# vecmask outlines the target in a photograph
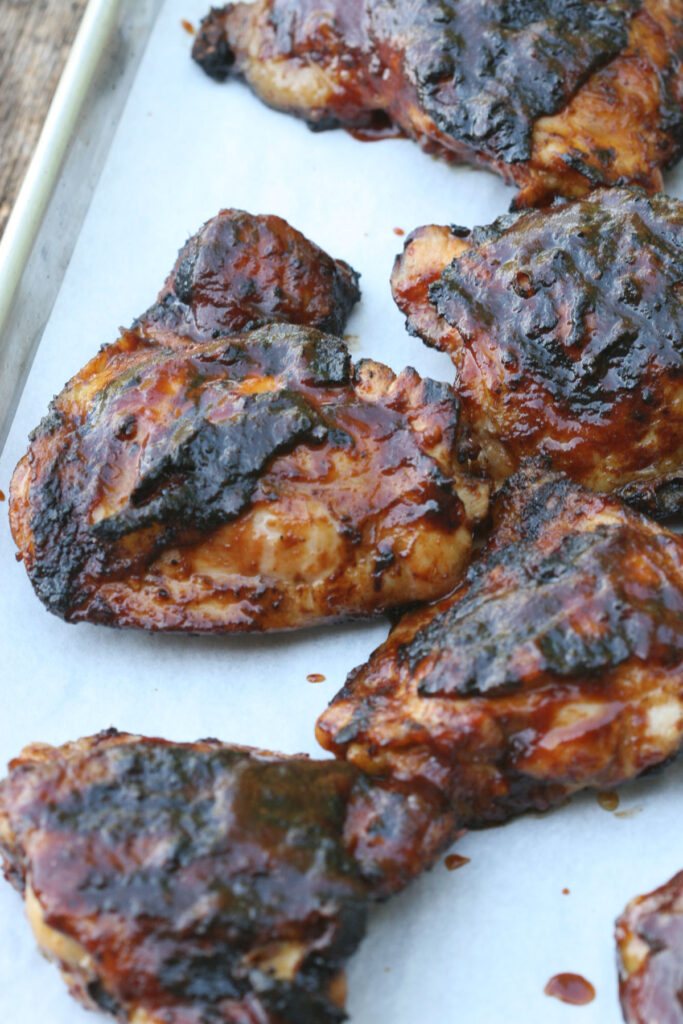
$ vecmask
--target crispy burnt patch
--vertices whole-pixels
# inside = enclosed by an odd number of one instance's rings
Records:
[[[42,745],[27,748],[13,763],[0,791],[0,844],[10,880],[25,893],[29,918],[43,950],[58,963],[73,993],[85,1006],[111,1013],[119,1019],[150,1022],[226,1021],[235,1024],[331,1024],[345,1019],[343,968],[364,935],[369,900],[385,897],[406,881],[406,861],[416,862],[415,874],[430,862],[452,835],[452,821],[446,813],[438,838],[435,821],[430,824],[433,849],[424,844],[424,821],[440,807],[438,794],[427,792],[412,805],[367,781],[349,764],[270,754],[208,740],[193,744],[176,744],[109,731],[56,749]]]
[[[467,507],[487,508],[487,484],[464,477],[457,462],[458,403],[451,389],[406,371],[398,376],[370,360],[353,367],[343,341],[307,328],[273,325],[243,335],[171,349],[140,345],[136,333],[101,354],[58,395],[16,471],[11,496],[11,527],[35,590],[50,610],[68,620],[186,631],[287,628],[335,617],[377,613],[391,606],[448,592],[460,575],[470,555],[471,520],[453,485],[459,480]]]
[[[530,158],[533,127],[539,116],[559,112],[589,75],[621,50],[627,42],[630,17],[640,6],[638,0],[605,4],[580,0],[524,0],[516,3],[482,4],[473,0],[431,0],[426,4],[404,6],[409,20],[404,26],[410,40],[403,54],[404,73],[415,82],[420,109],[430,117],[441,133],[493,160],[513,163]],[[396,17],[389,4],[376,4],[379,37],[395,38]]]
[[[485,465],[499,483],[518,467],[524,457],[537,453],[549,455],[554,466],[594,489],[620,492],[627,501],[661,515],[681,511],[683,443],[683,204],[664,196],[649,198],[637,191],[615,189],[597,192],[587,199],[505,217],[467,234],[462,229],[422,228],[409,239],[403,256],[398,258],[392,281],[395,298],[411,326],[426,342],[449,352],[456,366],[465,421]]]
[[[681,992],[683,988],[683,872],[679,872],[670,881],[653,892],[636,898],[630,902],[616,923],[616,935],[618,954],[620,998],[625,1021],[629,1024],[678,1024],[681,1019]]]
[[[679,155],[683,131],[680,103],[683,75],[683,30],[676,0],[618,0],[612,3],[577,0],[507,2],[484,4],[470,0],[429,0],[425,3],[327,0],[324,4],[289,0],[259,0],[254,5],[239,3],[211,10],[195,39],[193,56],[209,75],[220,81],[232,76],[242,77],[267,104],[304,118],[315,129],[343,126],[374,138],[392,126],[449,159],[485,163],[522,189],[517,201],[526,206],[549,200],[554,194],[583,195],[599,184],[612,185],[632,181],[652,189],[661,188],[661,168]]]
[[[203,23],[194,45],[194,58],[212,77],[222,80],[234,73],[249,76],[251,55],[245,52],[245,44],[257,37],[270,60],[302,60],[314,42],[313,59],[324,69],[341,56],[351,71],[345,95],[339,78],[326,106],[297,110],[312,121],[346,123],[354,97],[361,113],[365,104],[381,109],[389,98],[382,95],[381,76],[396,61],[414,91],[421,113],[430,118],[437,130],[456,143],[508,162],[529,159],[533,125],[539,116],[559,111],[589,74],[619,52],[626,45],[630,18],[640,5],[637,0],[609,3],[557,0],[483,5],[472,0],[430,0],[421,4],[372,2],[305,4],[284,0],[271,0],[250,13],[242,3],[212,11]],[[373,66],[370,52],[378,54]]]
[[[527,465],[508,482],[494,505],[494,532],[484,555],[470,567],[466,581],[444,600],[405,616],[366,664],[355,671],[317,724],[320,743],[369,772],[388,774],[404,782],[427,779],[446,792],[460,821],[476,826],[502,820],[528,808],[544,809],[585,786],[612,787],[664,762],[677,752],[683,733],[683,541],[611,499],[595,495],[539,466]]]
[[[134,325],[145,335],[173,347],[188,339],[204,341],[278,322],[310,326],[332,334],[341,335],[352,307],[359,300],[358,275],[346,262],[334,259],[279,217],[268,215],[259,216],[229,208],[208,221],[180,250],[177,261],[155,303]]]

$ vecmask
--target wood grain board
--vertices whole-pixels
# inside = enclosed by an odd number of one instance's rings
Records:
[[[0,0],[0,237],[3,232],[35,147],[52,98],[86,5],[86,0]]]

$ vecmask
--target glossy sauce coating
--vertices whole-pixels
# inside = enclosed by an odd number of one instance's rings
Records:
[[[683,872],[679,872],[667,883],[650,894],[633,899],[616,923],[616,937],[618,950],[620,999],[625,1021],[629,1024],[681,1024],[683,1020],[683,1005],[680,1000],[683,987]]]
[[[390,124],[447,159],[484,163],[521,188],[518,203],[529,206],[557,194],[582,195],[598,184],[639,183],[651,189],[661,188],[661,168],[679,154],[683,129],[680,100],[683,89],[683,27],[677,0],[577,0],[540,3],[534,0],[485,4],[471,0],[429,0],[418,5],[407,0],[324,0],[260,0],[254,5],[239,3],[211,10],[197,34],[193,55],[209,75],[220,80],[238,74],[267,104],[304,118],[317,130],[342,125],[357,133],[386,132]]]
[[[458,443],[458,403],[452,390],[407,370],[398,376],[382,365],[365,360],[354,367],[341,340],[316,331],[320,325],[340,334],[358,294],[357,275],[344,261],[334,260],[280,218],[224,209],[185,244],[154,306],[114,343],[101,350],[57,396],[14,475],[9,515],[19,552],[39,596],[51,610],[69,620],[192,632],[292,628],[328,619],[370,614],[449,591],[468,562],[472,524],[487,516],[490,484],[462,473]]]
[[[543,809],[584,787],[610,788],[668,760],[678,750],[683,734],[683,540],[612,500],[592,493],[531,463],[510,479],[493,505],[494,529],[487,548],[450,597],[406,615],[364,665],[355,670],[318,722],[317,735],[322,745],[366,770],[403,780],[428,779],[445,791],[462,825],[481,826],[529,809]]]
[[[389,606],[436,596],[452,588],[470,558],[471,528],[453,484],[461,476],[456,453],[458,404],[451,389],[406,371],[397,377],[382,365],[366,361],[354,368],[342,341],[306,328],[271,325],[245,335],[177,348],[141,347],[135,333],[100,353],[56,398],[13,477],[11,507],[12,531],[37,594],[51,611],[69,620],[190,631],[290,628],[331,618],[377,613]]]
[[[56,954],[74,995],[88,1007],[114,1013],[120,1020],[183,1021],[298,1022],[302,1016],[316,1024],[340,1021],[344,1018],[331,993],[336,975],[364,935],[367,900],[366,886],[340,840],[349,796],[356,774],[342,765],[284,758],[212,742],[179,745],[111,732],[58,749],[39,746],[27,749],[14,763],[0,793],[3,846],[11,880],[25,889],[30,918],[46,952]]]
[[[30,920],[43,951],[60,965],[73,994],[88,1007],[110,1013],[121,1019],[159,1024],[222,1021],[243,1024],[335,1024],[345,1018],[342,967],[363,937],[368,901],[389,895],[430,864],[453,838],[453,823],[438,794],[425,788],[408,799],[398,786],[372,784],[348,764],[272,754],[207,740],[192,744],[177,744],[110,731],[56,749],[36,743],[11,763],[9,777],[0,784],[0,847],[8,879],[24,892]]]
[[[545,453],[556,467],[592,489],[618,492],[639,508],[665,516],[683,510],[683,203],[665,196],[650,198],[630,190],[598,191],[588,199],[500,218],[489,226],[472,230],[425,227],[411,235],[391,277],[395,300],[408,318],[408,326],[429,344],[449,352],[457,368],[457,385],[473,456],[499,483],[518,467],[525,456]]]
[[[205,341],[278,322],[310,326],[329,333],[341,335],[350,311],[359,298],[358,275],[345,261],[335,260],[282,219],[272,215],[254,215],[241,210],[227,209],[210,219],[180,250],[176,263],[153,306],[134,325],[145,335],[173,348],[187,339]]]

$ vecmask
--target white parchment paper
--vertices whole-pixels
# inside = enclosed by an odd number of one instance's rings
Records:
[[[150,42],[0,462],[0,488],[8,495],[11,473],[52,396],[80,366],[152,302],[186,237],[224,206],[281,215],[336,257],[344,258],[362,273],[363,298],[349,325],[354,356],[371,355],[398,370],[411,363],[422,373],[452,381],[451,362],[408,336],[390,295],[388,276],[402,242],[393,229],[409,230],[423,223],[486,223],[507,209],[513,193],[488,172],[445,166],[405,140],[364,144],[339,131],[315,136],[301,123],[266,109],[241,84],[215,85],[189,59],[191,41],[180,20],[200,21],[208,0],[167,0]],[[405,893],[373,913],[367,940],[349,967],[349,1012],[354,1024],[512,1024],[619,1024],[612,923],[628,899],[663,882],[683,866],[679,812],[683,810],[683,765],[622,790],[619,814],[607,813],[589,794],[552,813],[464,837],[456,848],[472,862],[452,874],[441,864]],[[112,726],[183,741],[206,736],[288,752],[317,752],[312,730],[317,716],[352,668],[364,660],[389,631],[386,622],[321,629],[279,638],[182,638],[67,625],[44,611],[15,557],[4,504],[0,504],[0,629],[3,640],[0,729],[0,766],[35,739],[57,744]],[[0,888],[0,1020],[14,1024],[78,1024],[93,1019],[71,1000],[55,969],[39,957],[18,896],[4,883]],[[596,986],[597,998],[588,1007],[568,1007],[542,994],[549,977],[561,971],[580,972]],[[683,172],[667,181],[669,192],[683,196]],[[307,683],[308,673],[324,673],[324,684]]]

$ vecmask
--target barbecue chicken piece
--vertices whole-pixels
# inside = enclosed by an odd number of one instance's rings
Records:
[[[57,962],[73,995],[89,1008],[102,1010],[132,1024],[337,1024],[344,1019],[345,984],[342,968],[363,937],[369,901],[389,894],[430,863],[452,836],[452,818],[441,808],[439,795],[428,788],[406,800],[400,790],[375,785],[348,764],[271,754],[208,740],[186,745],[110,732],[56,748],[38,744],[25,749],[0,787],[0,844],[8,879],[24,893],[28,917],[43,953]]]
[[[596,495],[537,465],[527,465],[507,483],[493,505],[494,532],[482,558],[471,566],[466,579],[449,597],[405,616],[365,665],[355,670],[317,724],[320,743],[370,773],[386,774],[403,782],[430,780],[444,792],[462,825],[482,826],[528,809],[543,809],[587,786],[611,788],[674,756],[683,736],[683,539],[607,496]]]
[[[237,3],[211,10],[195,40],[193,56],[208,74],[219,80],[240,75],[268,105],[304,118],[315,129],[341,126],[372,134],[393,128],[450,160],[484,163],[520,189],[516,202],[520,207],[547,201],[554,195],[582,196],[596,186],[635,183],[654,191],[662,188],[661,168],[678,159],[683,139],[683,23],[680,0],[503,0],[499,4],[477,0],[321,0],[257,0],[255,4]]]
[[[253,215],[240,210],[228,209],[208,221],[181,249],[177,261],[155,303],[134,325],[145,337],[174,348],[188,339],[204,341],[277,322],[310,326],[325,332],[341,335],[350,311],[359,298],[358,274],[343,261],[333,259],[278,216]]]
[[[621,1005],[627,1024],[680,1024],[683,1020],[683,1005],[681,999],[683,988],[683,871],[666,884],[648,895],[633,899],[617,922],[616,931],[619,959]]]
[[[408,319],[408,328],[429,344],[450,354],[457,368],[457,390],[463,405],[464,429],[479,460],[499,484],[527,457],[539,453],[549,456],[554,466],[593,490],[614,491],[643,509],[663,516],[683,511],[683,202],[663,196],[648,198],[641,191],[600,190],[586,199],[501,218],[486,228],[465,229],[428,226],[414,232],[394,267],[392,286],[395,300]]]
[[[457,460],[458,402],[450,386],[420,379],[413,369],[397,375],[378,363],[363,361],[354,367],[342,341],[309,328],[273,324],[253,332],[173,350],[140,347],[138,335],[124,335],[117,347],[103,350],[55,399],[11,481],[11,529],[35,590],[49,610],[68,620],[191,632],[282,629],[333,619],[379,613],[389,607],[438,597],[452,589],[470,558],[471,522],[455,487],[473,510],[487,510],[487,484],[462,476]]]

